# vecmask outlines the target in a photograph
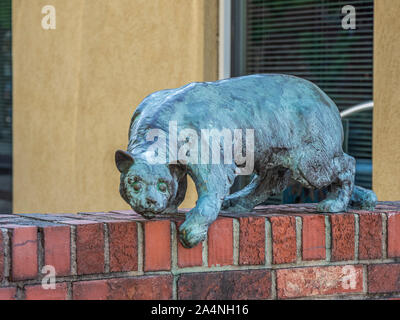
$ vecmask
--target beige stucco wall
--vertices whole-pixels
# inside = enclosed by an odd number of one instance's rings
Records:
[[[217,79],[217,0],[25,0],[13,0],[13,82],[14,88],[13,115],[13,197],[14,212],[66,212],[120,209],[128,208],[118,193],[119,175],[114,164],[115,149],[126,148],[129,122],[134,109],[146,95],[160,89],[177,87],[193,81],[213,80]],[[56,9],[56,30],[43,30],[41,26],[41,10],[44,5],[54,5]],[[191,183],[184,206],[192,206],[197,195]]]
[[[394,0],[376,0],[374,3],[374,92],[373,147],[373,186],[374,190],[377,194],[379,200],[400,200],[400,39],[399,35],[400,27],[400,1]]]

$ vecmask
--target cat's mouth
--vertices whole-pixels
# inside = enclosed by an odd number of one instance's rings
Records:
[[[152,211],[154,210],[150,211],[146,210],[146,211],[140,213],[143,217],[147,219],[151,219],[157,217],[163,216],[163,211]]]
[[[146,212],[141,214],[144,218],[149,219],[155,218],[156,217],[160,215],[160,214],[155,213],[151,212]]]

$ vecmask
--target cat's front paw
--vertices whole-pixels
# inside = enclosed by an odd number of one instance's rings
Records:
[[[333,213],[340,212],[344,212],[347,210],[347,206],[339,199],[326,199],[318,203],[317,207],[317,211],[320,212],[328,212]]]
[[[240,199],[232,199],[226,198],[223,202],[222,207],[221,205],[221,210],[226,211],[232,213],[238,213],[251,212],[253,208],[252,204],[250,203],[246,203],[243,201],[238,200]]]
[[[189,248],[195,247],[198,243],[206,239],[208,228],[208,224],[201,224],[190,219],[188,220],[187,220],[180,226],[179,231],[179,238],[181,242],[184,247]]]

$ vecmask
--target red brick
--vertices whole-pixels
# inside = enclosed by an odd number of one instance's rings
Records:
[[[0,300],[15,300],[16,292],[16,287],[9,287],[5,288],[0,288]]]
[[[76,249],[77,271],[78,274],[85,274],[104,273],[104,227],[102,223],[93,223],[91,224],[84,224],[76,226]]]
[[[244,217],[239,219],[240,228],[239,241],[239,265],[263,265],[265,262],[265,218],[261,217]]]
[[[31,279],[37,278],[38,274],[38,248],[37,227],[27,226],[17,226],[11,229],[11,255],[12,259],[11,266],[11,272],[12,280],[15,281]]]
[[[368,292],[373,293],[398,292],[400,292],[400,264],[381,264],[377,265],[368,265]]]
[[[219,218],[209,227],[208,234],[208,266],[214,266],[233,265],[233,222],[232,218]]]
[[[112,279],[108,281],[109,293],[109,299],[116,300],[172,300],[172,289],[173,277],[170,275],[163,275],[161,276],[149,276],[133,278],[128,278]]]
[[[108,222],[109,238],[109,245],[110,267],[110,272],[136,271],[138,268],[138,255],[137,232],[137,226],[136,222]]]
[[[295,217],[291,216],[277,216],[275,217],[271,217],[272,235],[273,262],[275,264],[290,263],[296,261],[296,228]]]
[[[171,266],[171,252],[170,229],[170,220],[160,220],[158,221],[148,221],[144,223],[144,241],[145,245],[144,256],[144,271],[151,271],[170,270]]]
[[[396,257],[400,257],[400,213],[392,213],[388,214],[388,249],[388,257],[392,258]]]
[[[173,277],[170,275],[162,275],[160,276],[150,276],[127,278],[118,278],[106,280],[85,281],[73,282],[73,299],[76,300],[168,300],[172,299],[172,287]]]
[[[43,289],[41,285],[29,285],[25,287],[25,294],[26,300],[67,300],[68,291],[67,288],[67,284],[65,283],[57,283],[55,289]]]
[[[178,257],[178,266],[181,268],[199,266],[201,266],[203,262],[202,257],[202,243],[200,243],[196,246],[193,248],[188,249],[188,248],[183,247],[183,246],[178,239],[177,249]],[[177,226],[177,231],[179,228],[179,226],[183,223],[178,221]]]
[[[242,300],[267,299],[271,297],[271,273],[267,270],[246,270],[244,271],[229,271],[217,272],[189,273],[181,274],[179,278],[177,286],[178,290],[178,299],[183,300]]]
[[[325,295],[343,294],[348,293],[362,293],[363,287],[363,271],[362,266],[345,265],[345,266],[312,267],[284,269],[277,270],[277,290],[279,299],[305,297]]]
[[[377,213],[363,213],[359,215],[359,259],[378,259],[382,258],[382,221],[381,214]]]
[[[321,215],[302,215],[302,260],[322,260],[326,258],[325,229],[325,216]]]
[[[330,216],[332,236],[332,251],[331,260],[334,261],[353,260],[355,252],[355,219],[353,214],[334,214]]]
[[[107,280],[94,280],[92,281],[81,281],[73,282],[72,286],[73,296],[73,300],[107,300],[108,294],[109,289],[107,284]]]
[[[3,236],[1,229],[0,230],[0,282],[3,280],[4,276],[4,268],[5,250]]]
[[[57,276],[65,276],[69,275],[71,271],[70,252],[70,226],[50,226],[43,228],[44,252],[44,264],[53,266],[55,268]]]

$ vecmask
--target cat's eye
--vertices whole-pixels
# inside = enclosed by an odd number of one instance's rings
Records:
[[[134,182],[132,186],[134,191],[134,192],[138,193],[141,189],[142,187],[140,182]]]
[[[167,188],[167,186],[165,182],[159,182],[157,185],[158,190],[161,192],[166,192]]]

